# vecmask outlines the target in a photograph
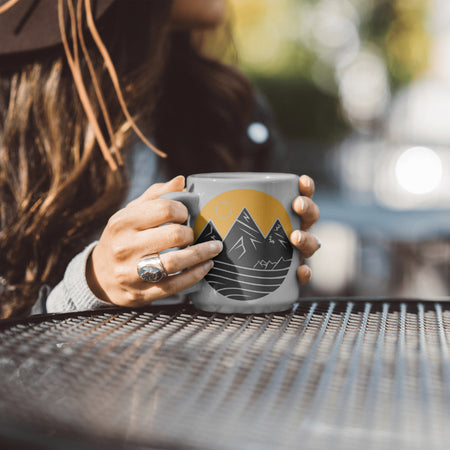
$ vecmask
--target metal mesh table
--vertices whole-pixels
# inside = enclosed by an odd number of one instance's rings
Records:
[[[0,322],[0,435],[9,442],[53,442],[77,443],[76,447],[175,448],[259,449],[264,448],[348,448],[442,449],[450,446],[450,361],[449,357],[450,303],[423,301],[366,300],[304,301],[290,312],[264,315],[226,315],[200,312],[188,305],[147,308],[143,310],[113,310],[32,317],[25,320]]]

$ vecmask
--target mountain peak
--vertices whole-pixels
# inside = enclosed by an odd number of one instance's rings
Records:
[[[206,242],[207,241],[214,240],[218,240],[222,241],[222,238],[219,233],[211,219],[210,218],[202,231],[198,237],[196,241],[196,243]]]

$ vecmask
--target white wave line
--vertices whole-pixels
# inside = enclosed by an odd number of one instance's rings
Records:
[[[279,287],[281,283],[277,284],[261,284],[248,282],[239,280],[231,279],[230,278],[215,274],[210,272],[208,275],[208,278],[215,277],[231,281],[236,282],[240,284],[246,284],[254,286],[273,287]]]
[[[246,292],[250,292],[259,294],[263,294],[267,295],[274,291],[267,292],[263,291],[259,291],[247,289],[240,289],[241,291]],[[232,289],[237,289],[239,288],[235,288],[227,287],[228,288],[224,288],[218,289],[218,292],[222,293],[222,291],[224,291]]]
[[[288,270],[288,268],[284,269],[255,269],[228,263],[221,261],[214,260],[214,263],[217,264],[224,264],[229,266],[252,271],[269,272],[283,271]]]
[[[230,271],[214,266],[212,270],[208,273],[213,273],[218,270],[222,272],[229,273],[235,275],[253,278],[257,278],[262,279],[260,278],[269,279],[282,279],[285,277],[280,275],[275,277],[264,276],[260,276],[250,275]],[[286,274],[288,269],[286,269],[285,268]]]

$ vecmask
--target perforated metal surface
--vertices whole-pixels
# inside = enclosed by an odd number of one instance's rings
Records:
[[[450,361],[449,357],[450,303],[428,303],[365,302],[320,302],[300,304],[294,313],[242,316],[203,313],[188,307],[150,308],[144,311],[104,311],[92,315],[80,313],[29,320],[18,324],[0,323],[0,432],[10,438],[36,433],[42,438],[62,437],[75,442],[94,443],[96,448],[109,445],[210,448],[355,448],[438,449],[450,446]]]

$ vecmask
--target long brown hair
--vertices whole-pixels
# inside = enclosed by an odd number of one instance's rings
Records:
[[[42,284],[53,286],[62,278],[66,266],[72,257],[84,247],[122,202],[128,186],[126,168],[112,170],[98,150],[98,142],[81,104],[67,62],[59,48],[39,56],[36,60],[11,66],[11,61],[0,61],[0,317],[7,317],[27,310],[33,303]],[[187,32],[171,33],[169,29],[170,1],[151,0],[141,1],[120,0],[115,3],[102,21],[101,35],[117,68],[128,108],[147,136],[152,136],[168,155],[166,167],[167,174],[238,167],[240,138],[253,101],[250,85],[238,72],[216,61],[202,56]],[[129,123],[123,115],[102,58],[91,55],[96,75],[101,84],[114,132],[116,146],[120,148],[129,147],[133,136]],[[93,101],[93,107],[105,136],[107,131],[98,105]],[[83,75],[89,74],[86,60],[81,60]],[[87,85],[89,98],[95,98],[94,86]],[[202,157],[192,158],[193,153]]]

